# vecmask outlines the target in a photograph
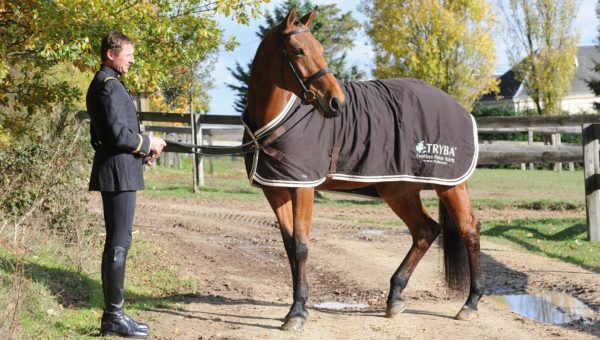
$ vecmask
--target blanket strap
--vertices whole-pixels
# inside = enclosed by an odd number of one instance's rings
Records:
[[[338,146],[337,146],[332,149],[332,151],[331,162],[329,172],[331,173],[335,173],[337,170],[337,164],[340,151],[340,147]]]

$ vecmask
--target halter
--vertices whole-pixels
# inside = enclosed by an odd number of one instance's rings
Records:
[[[311,85],[311,84],[324,75],[328,73],[332,73],[331,69],[327,67],[321,69],[303,81],[298,72],[287,52],[284,47],[281,52],[282,59],[287,59],[287,62],[294,75],[301,90],[302,94],[301,99],[303,104],[314,101],[316,99],[316,95],[314,91],[308,89]],[[290,36],[300,33],[307,32],[311,31],[307,28],[303,28],[290,31],[284,34],[281,39],[282,43],[286,41]],[[281,73],[282,81],[285,85],[284,69],[282,61]]]

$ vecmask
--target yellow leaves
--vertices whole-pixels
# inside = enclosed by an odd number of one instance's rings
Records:
[[[482,94],[497,86],[492,72],[496,62],[491,31],[495,25],[495,20],[492,14],[490,4],[484,1],[465,0],[461,1],[419,0],[373,0],[366,7],[367,16],[372,19],[368,24],[367,31],[375,47],[376,59],[374,74],[379,77],[413,77],[421,79],[445,90],[454,96],[456,100],[468,108]]]
[[[9,132],[3,129],[3,128],[0,124],[0,150],[3,150],[7,148],[11,145],[12,138]]]
[[[260,5],[261,2],[265,3],[270,1],[262,0],[218,0],[213,3],[215,4],[214,11],[218,13],[221,13],[227,17],[233,16],[237,23],[242,24],[248,24],[250,17],[254,18],[261,14]]]
[[[539,114],[554,115],[561,113],[560,103],[562,99],[570,90],[572,77],[575,71],[576,42],[577,36],[573,32],[573,27],[577,4],[576,0],[511,0],[510,11],[507,15],[509,33],[512,34],[512,44],[509,54],[517,72],[517,78],[524,81],[525,86],[529,95],[540,109]]]
[[[8,75],[9,69],[9,68],[5,61],[1,60],[0,61],[0,82]]]

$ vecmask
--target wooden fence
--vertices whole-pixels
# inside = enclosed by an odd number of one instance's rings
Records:
[[[529,140],[527,144],[487,142],[480,138],[478,165],[493,165],[574,162],[584,164],[584,170],[589,240],[596,242],[600,241],[600,115],[569,115],[546,117],[537,116],[515,117],[481,117],[476,119],[480,136],[490,133],[528,133]],[[240,116],[211,115],[167,114],[157,112],[140,112],[140,119],[145,122],[158,122],[181,123],[187,125],[178,127],[160,126],[147,126],[145,130],[154,132],[188,134],[192,136],[191,141],[201,141],[202,125],[209,124],[236,126],[241,126]],[[553,145],[537,145],[532,141],[535,133],[548,134],[555,134],[557,143]],[[561,144],[560,139],[560,134],[583,134],[583,145]],[[201,159],[194,155],[195,175],[201,174]],[[179,149],[174,149],[167,147],[164,152],[186,152]],[[195,176],[194,181],[194,186],[202,179]]]
[[[581,134],[583,125],[590,124],[600,124],[600,115],[570,115],[564,116],[542,117],[538,116],[516,117],[485,117],[477,118],[478,132],[482,134],[489,133],[505,133],[526,132],[531,135],[535,133],[548,134]],[[579,145],[569,145],[565,144],[553,145],[523,145],[503,143],[489,143],[482,142],[480,146],[480,151],[478,164],[510,164],[528,162],[543,163],[566,162],[583,162],[583,148]],[[182,123],[188,125],[181,127],[155,126],[147,126],[145,130],[169,133],[188,134],[194,135],[191,126],[192,118],[190,114],[166,114],[158,112],[140,112],[140,120],[147,122],[161,122]],[[239,116],[213,115],[195,115],[197,130],[204,124],[210,124],[240,126],[241,122]],[[166,152],[183,152],[185,151],[166,148]]]

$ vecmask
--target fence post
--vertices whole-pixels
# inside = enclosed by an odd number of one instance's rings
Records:
[[[214,172],[214,170],[213,157],[208,157],[208,163],[209,161],[208,168],[208,174],[212,175]],[[212,132],[209,132],[206,136],[206,145],[211,146],[212,146],[212,141],[213,139]]]
[[[203,165],[203,161],[201,156],[196,154],[192,154],[193,166],[193,191],[194,193],[198,191],[198,186],[204,186]],[[191,122],[192,144],[199,144],[198,141],[202,141],[202,135],[200,123],[200,117],[192,111],[190,115]]]
[[[599,145],[600,133],[600,124],[591,124],[587,125],[583,125],[582,133],[583,137],[584,167],[585,186],[588,232],[588,239],[593,242],[600,242],[600,149]]]
[[[554,143],[552,144],[559,146],[562,144],[561,139],[561,134],[558,132],[553,135]],[[560,172],[562,171],[562,167],[563,163],[562,162],[558,162],[554,164],[554,170]]]
[[[529,128],[528,129],[528,145],[533,145],[534,141],[534,136],[533,129]],[[533,171],[534,169],[535,171],[535,167],[534,163],[529,163],[529,170]]]

